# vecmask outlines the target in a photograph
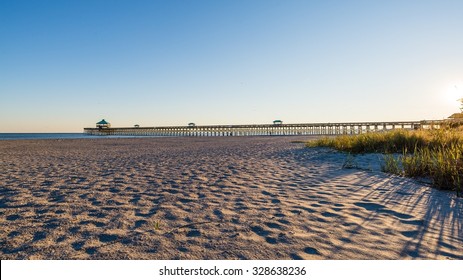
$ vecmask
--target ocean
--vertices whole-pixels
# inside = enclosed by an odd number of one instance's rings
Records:
[[[0,140],[11,140],[32,139],[72,139],[87,138],[92,137],[82,133],[0,133]]]
[[[47,139],[84,139],[107,138],[137,138],[158,137],[162,136],[133,136],[107,135],[101,136],[89,135],[82,133],[0,133],[0,140],[24,140]]]

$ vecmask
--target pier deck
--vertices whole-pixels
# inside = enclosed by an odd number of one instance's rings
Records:
[[[243,125],[235,125],[175,126],[151,127],[138,127],[84,128],[84,133],[90,135],[96,135],[100,136],[107,135],[130,136],[259,136],[282,135],[330,135],[353,134],[359,134],[367,132],[382,131],[386,131],[396,129],[406,129],[410,130],[419,129],[437,128],[441,126],[442,121],[434,120],[432,121],[411,121],[389,122],[364,122],[342,123],[316,123],[294,124],[265,124]]]

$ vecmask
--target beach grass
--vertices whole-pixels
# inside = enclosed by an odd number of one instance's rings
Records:
[[[307,147],[330,147],[342,151],[354,154],[363,153],[381,153],[385,154],[382,169],[385,172],[414,178],[421,177],[430,178],[434,186],[440,189],[447,190],[455,190],[458,196],[462,196],[463,170],[463,134],[461,130],[451,129],[437,129],[433,130],[420,130],[416,131],[402,130],[397,130],[386,132],[378,132],[355,135],[344,135],[336,137],[326,137],[305,143]]]

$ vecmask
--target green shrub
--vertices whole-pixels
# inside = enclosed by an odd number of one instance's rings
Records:
[[[381,167],[381,169],[384,173],[385,172],[393,174],[400,175],[402,174],[402,170],[400,166],[400,159],[393,157],[395,156],[391,154],[387,154],[384,158],[384,162]]]
[[[382,168],[384,172],[412,177],[430,177],[435,187],[446,190],[455,190],[458,196],[462,196],[463,172],[463,133],[457,130],[442,129],[438,130],[427,130],[415,131],[397,130],[386,132],[379,132],[356,135],[344,135],[332,138],[326,137],[306,143],[308,147],[324,146],[351,153],[371,153],[373,152],[386,154]],[[390,153],[402,153],[401,157],[395,157]]]

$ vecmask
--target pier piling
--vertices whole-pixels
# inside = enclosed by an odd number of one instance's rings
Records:
[[[285,135],[325,135],[358,134],[369,132],[375,132],[399,129],[413,130],[418,128],[425,129],[439,128],[443,121],[404,121],[402,122],[370,122],[348,123],[316,123],[294,124],[268,124],[246,125],[218,125],[200,126],[196,125],[180,126],[148,127],[106,127],[84,128],[84,133],[88,135],[95,135],[102,136],[106,135],[129,136],[222,136],[262,136]]]

